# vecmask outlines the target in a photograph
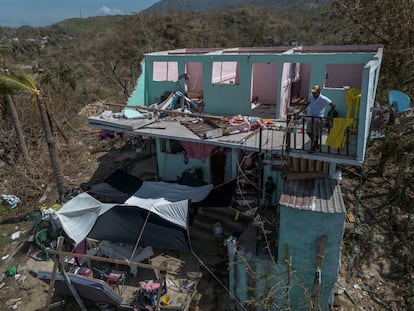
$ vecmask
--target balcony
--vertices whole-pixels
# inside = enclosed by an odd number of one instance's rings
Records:
[[[343,126],[343,132],[339,135],[333,132],[332,121],[325,118],[310,117],[305,115],[303,116],[293,115],[288,115],[287,121],[286,150],[291,153],[294,152],[305,152],[310,154],[314,154],[318,156],[324,156],[347,159],[351,160],[355,160],[357,155],[357,137],[358,135],[356,127],[357,122],[355,119],[350,126]],[[318,135],[318,143],[320,147],[318,150],[312,151],[310,138],[306,132],[306,127],[314,123],[318,123],[322,126],[316,126],[319,128]],[[331,132],[336,138],[332,139],[333,135],[330,138],[327,145],[327,139]],[[337,145],[341,147],[331,147]]]

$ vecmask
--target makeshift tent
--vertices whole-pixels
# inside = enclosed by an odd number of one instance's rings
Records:
[[[133,200],[135,197],[148,199],[163,198],[172,202],[190,199],[192,203],[200,202],[206,198],[214,186],[210,184],[185,185],[180,183],[156,182],[152,182],[144,181],[121,170],[116,170],[116,171],[106,178],[105,178],[103,183],[99,183],[91,186],[88,193],[99,200],[104,202],[121,203],[126,203],[130,205],[136,205]]]
[[[137,198],[148,199],[154,199],[163,198],[169,201],[177,201],[185,199],[183,198],[189,199],[193,202],[199,202],[206,198],[209,193],[214,186],[210,184],[202,186],[194,187],[179,184],[175,183],[161,182],[148,182],[144,181],[141,186],[125,203],[135,205],[136,200]],[[141,203],[143,201],[137,201]]]
[[[62,206],[62,208],[55,213],[62,227],[68,237],[73,240],[76,245],[88,236],[100,240],[107,240],[115,242],[131,243],[135,243],[139,240],[139,245],[160,248],[179,250],[190,250],[190,242],[188,230],[188,216],[189,200],[184,200],[176,202],[171,202],[164,199],[146,199],[134,198],[135,202],[140,206],[106,204],[102,203],[85,192],[80,194],[72,199]]]

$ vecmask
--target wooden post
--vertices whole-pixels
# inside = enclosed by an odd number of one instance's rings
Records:
[[[46,250],[51,254],[57,254],[61,256],[70,256],[89,259],[102,262],[109,262],[109,263],[125,265],[130,266],[135,266],[143,268],[152,269],[156,269],[165,271],[172,274],[177,274],[177,272],[176,272],[171,269],[170,269],[163,267],[156,266],[149,264],[140,263],[127,260],[121,260],[108,258],[86,254],[84,254],[69,252],[62,251]]]
[[[67,273],[65,270],[62,262],[60,262],[60,269],[63,277],[68,287],[79,306],[81,311],[87,311],[87,309],[84,304],[75,287],[73,286]]]
[[[312,296],[311,310],[319,310],[319,290],[321,279],[321,269],[323,261],[324,255],[325,246],[327,239],[326,235],[322,235],[320,239],[318,254],[317,258],[317,262],[312,291],[311,298]]]
[[[56,278],[56,274],[60,257],[57,254],[54,260],[54,261],[54,263],[52,273],[52,277],[50,281],[49,288],[48,296],[47,299],[45,309],[47,311],[50,309],[51,299],[52,299],[55,282]],[[58,239],[57,244],[57,250],[60,251],[62,250],[64,238],[61,235]]]
[[[155,310],[158,311],[159,309],[160,300],[161,298],[162,288],[164,284],[165,280],[165,271],[159,270],[158,271],[160,285],[157,292],[157,300]]]

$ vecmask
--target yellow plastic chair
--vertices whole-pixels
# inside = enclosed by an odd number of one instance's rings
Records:
[[[345,147],[347,137],[346,132],[348,128],[352,126],[355,121],[354,118],[334,118],[333,121],[333,126],[327,137],[325,144],[332,148],[334,148],[341,149]]]
[[[346,119],[354,119],[354,121],[352,125],[352,129],[356,129],[357,127],[357,123],[360,105],[360,101],[361,93],[360,89],[356,88],[351,88],[346,91],[346,100],[348,107],[347,113],[346,115]]]

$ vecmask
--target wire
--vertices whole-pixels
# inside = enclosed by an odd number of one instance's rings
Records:
[[[242,309],[248,311],[248,310],[236,296],[228,289],[225,285],[209,268],[195,253],[192,249],[191,252],[193,255],[206,270],[211,274],[225,291],[230,294],[231,297],[240,305]]]

